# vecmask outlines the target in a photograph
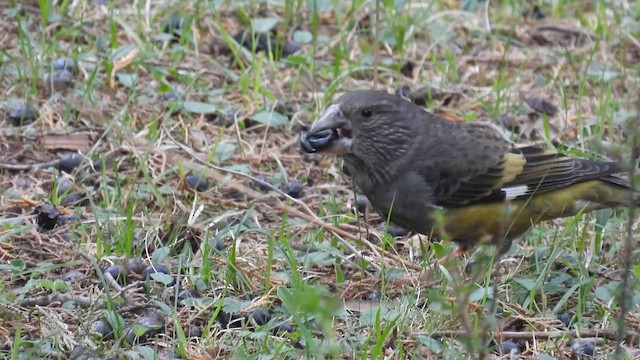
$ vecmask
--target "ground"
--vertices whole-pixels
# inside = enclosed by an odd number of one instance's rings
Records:
[[[515,142],[535,142],[576,156],[620,161],[634,172],[640,152],[637,129],[640,109],[640,3],[624,1],[336,1],[41,1],[0,1],[0,204],[0,355],[6,358],[143,359],[255,359],[342,358],[346,359],[493,358],[640,358],[640,289],[639,222],[631,209],[606,210],[537,225],[498,260],[487,247],[438,264],[456,245],[406,233],[367,211],[336,159],[301,154],[298,138],[331,100],[348,90],[376,88],[397,93],[452,121],[487,121],[500,126]]]

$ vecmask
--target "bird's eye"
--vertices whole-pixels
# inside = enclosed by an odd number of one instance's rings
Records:
[[[370,118],[373,114],[373,111],[370,109],[365,109],[361,111],[361,115],[366,118]]]

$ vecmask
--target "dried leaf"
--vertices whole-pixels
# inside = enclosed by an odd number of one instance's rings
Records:
[[[82,151],[88,150],[93,144],[97,134],[93,132],[74,132],[76,133],[58,134],[52,134],[54,133],[40,135],[40,143],[46,150],[59,150]]]

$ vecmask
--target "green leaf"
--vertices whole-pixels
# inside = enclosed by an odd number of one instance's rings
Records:
[[[26,268],[26,264],[24,260],[20,259],[14,259],[9,261],[10,266],[15,273],[20,272],[25,270]]]
[[[59,291],[60,290],[68,290],[69,288],[68,284],[64,281],[60,279],[58,279],[53,282],[53,290]]]
[[[311,252],[302,257],[302,261],[305,263],[322,266],[328,266],[334,263],[335,261],[331,255],[325,252]]]
[[[257,18],[252,20],[251,25],[253,30],[258,33],[266,33],[272,30],[277,25],[280,20],[276,18],[270,17],[268,18]]]
[[[38,285],[46,289],[53,289],[53,281],[52,281],[48,279],[37,280]]]
[[[249,174],[250,170],[248,165],[246,164],[234,164],[236,165],[232,165],[223,167],[225,169],[238,172],[240,173]]]
[[[57,291],[60,290],[66,290],[69,288],[67,284],[62,280],[59,279],[54,281],[47,279],[42,279],[37,281],[37,284],[42,287],[46,289]]]
[[[307,0],[306,3],[307,3],[307,7],[313,11],[321,12],[325,12],[330,10],[332,7],[332,0]]]
[[[449,249],[441,244],[439,243],[433,243],[429,244],[430,249],[432,250],[437,258],[442,258],[446,256]]]
[[[493,296],[493,290],[492,286],[487,288],[479,288],[474,290],[469,296],[468,301],[473,302],[480,302],[480,301],[485,299],[486,298],[492,298]]]
[[[190,112],[198,114],[211,114],[216,112],[216,108],[215,105],[208,103],[192,101],[185,101],[183,104],[184,109]]]
[[[134,44],[127,44],[115,50],[108,58],[109,62],[114,62],[126,56],[131,52],[138,47]]]
[[[295,31],[292,37],[293,41],[301,43],[309,43],[313,40],[313,36],[310,32],[306,31]]]
[[[229,159],[234,153],[237,147],[233,144],[222,142],[220,142],[217,146],[215,150],[215,152],[213,156],[213,160],[218,163],[222,162]]]
[[[141,356],[143,360],[150,360],[157,359],[156,352],[153,348],[146,346],[137,346],[133,348],[136,350],[131,352],[137,355],[137,356]]]
[[[619,77],[621,73],[617,71],[610,65],[605,63],[594,62],[589,64],[587,68],[587,74],[592,80],[596,81],[600,81],[607,82]]]
[[[118,79],[119,82],[124,86],[128,88],[132,88],[135,87],[135,84],[137,77],[135,74],[126,73],[122,72],[117,72],[116,75]]]
[[[298,55],[293,55],[286,58],[286,63],[290,65],[305,65],[309,64],[308,58],[306,56]]]
[[[164,262],[165,259],[167,259],[171,252],[171,248],[166,246],[162,246],[164,247],[159,247],[155,249],[152,255],[152,262],[155,263],[160,263]]]
[[[167,286],[173,282],[174,282],[174,278],[170,275],[164,273],[156,272],[157,273],[153,273],[149,274],[150,278]]]
[[[227,297],[223,299],[223,304],[222,308],[225,312],[234,314],[242,311],[251,305],[252,302],[249,300],[238,300]]]
[[[379,319],[390,322],[395,320],[401,315],[400,311],[394,309],[390,309],[384,306],[372,306],[371,308],[366,310],[362,312],[359,318],[360,324],[364,326],[370,326],[375,325],[378,320],[378,311],[379,313]]]
[[[548,293],[564,293],[566,290],[567,283],[572,283],[573,278],[571,275],[564,273],[558,273],[554,272],[544,284],[543,289]]]
[[[172,195],[177,193],[177,191],[173,186],[167,185],[163,185],[158,188],[159,193],[165,195]]]
[[[442,346],[439,341],[436,340],[431,337],[423,335],[419,335],[416,337],[419,342],[430,350],[433,354],[438,354],[442,353]]]
[[[277,112],[271,112],[266,110],[252,115],[251,119],[257,122],[264,124],[268,126],[280,126],[288,124],[288,118],[285,116]]]
[[[517,278],[513,280],[527,290],[527,291],[531,291],[535,286],[535,281],[531,279]]]
[[[173,34],[165,33],[161,33],[154,36],[153,39],[158,42],[169,42],[174,40],[174,36]]]
[[[481,1],[475,0],[463,0],[460,4],[460,10],[467,12],[474,12],[480,7],[481,3]]]
[[[597,298],[602,301],[606,303],[612,300],[615,296],[617,289],[620,284],[618,281],[611,281],[610,283],[600,286],[596,288],[594,293]]]
[[[624,126],[631,126],[632,123],[640,114],[636,112],[627,110],[625,109],[619,109],[614,115],[613,122],[615,125]]]
[[[393,28],[383,28],[380,34],[380,40],[385,43],[386,43],[392,47],[395,47],[397,43],[396,38],[396,34]]]
[[[441,43],[446,42],[454,37],[455,33],[452,29],[453,25],[448,21],[444,19],[439,19],[432,22],[427,30],[429,34],[433,39],[433,41],[437,43]]]
[[[640,279],[640,264],[637,264],[633,266],[633,271],[636,278]]]

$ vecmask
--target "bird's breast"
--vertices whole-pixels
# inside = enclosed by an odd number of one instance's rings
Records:
[[[395,224],[420,233],[428,233],[433,226],[431,214],[437,208],[433,203],[433,188],[426,183],[423,178],[416,174],[408,173],[393,180],[385,183],[371,184],[365,181],[361,184],[356,183],[370,201],[374,209],[382,215],[389,218]]]

